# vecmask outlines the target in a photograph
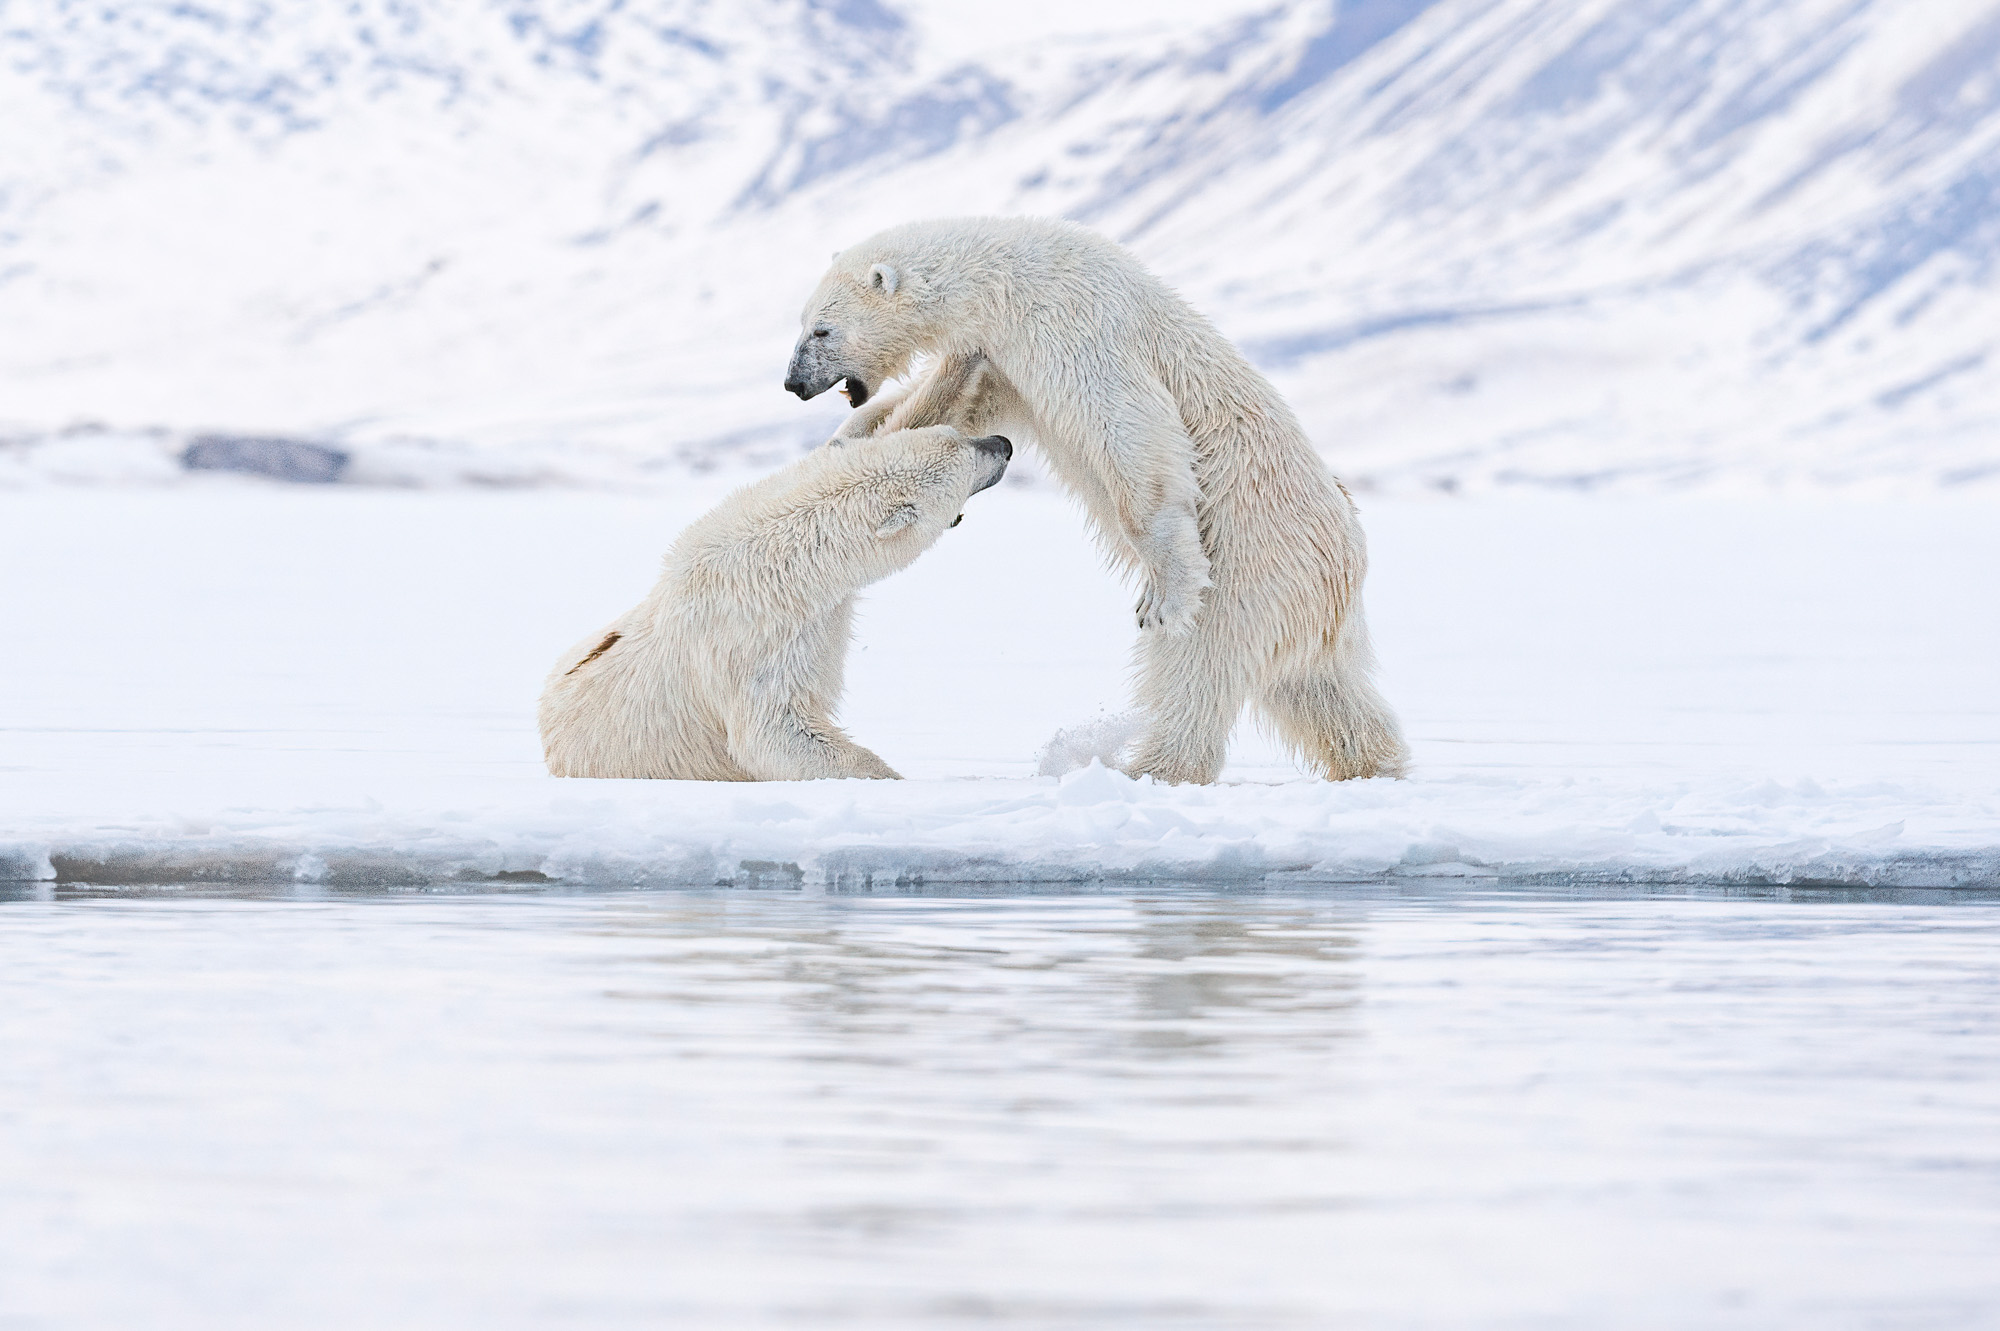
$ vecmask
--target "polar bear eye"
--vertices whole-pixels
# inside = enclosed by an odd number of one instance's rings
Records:
[[[830,330],[824,328],[814,329],[811,335],[816,338],[823,338],[829,336]]]

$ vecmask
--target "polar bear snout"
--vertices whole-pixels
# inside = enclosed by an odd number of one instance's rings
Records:
[[[783,388],[804,400],[809,400],[821,394],[836,383],[844,383],[843,391],[851,406],[860,407],[870,398],[871,390],[863,380],[851,374],[822,374],[806,375],[795,370],[787,376]]]
[[[783,385],[785,390],[794,394],[802,400],[809,400],[824,392],[839,380],[839,376],[830,376],[825,374],[802,371],[795,362]]]
[[[784,388],[803,400],[811,400],[843,380],[850,406],[859,407],[871,397],[871,388],[862,375],[846,362],[839,345],[846,340],[834,329],[821,327],[810,330],[799,339],[787,370]]]
[[[998,483],[1004,474],[1013,453],[1011,441],[1003,436],[996,435],[971,439],[969,443],[987,469],[984,475],[969,493],[975,494]]]
[[[819,341],[809,334],[801,338],[789,363],[784,384],[785,390],[794,394],[802,400],[810,400],[829,389],[842,375],[826,364],[827,358]]]

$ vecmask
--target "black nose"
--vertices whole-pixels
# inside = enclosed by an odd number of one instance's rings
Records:
[[[987,454],[997,454],[1003,461],[1012,459],[1013,447],[1010,440],[1003,436],[997,435],[972,439],[971,444],[981,452]]]
[[[807,385],[803,379],[789,378],[783,384],[785,390],[794,394],[802,399],[808,398]]]

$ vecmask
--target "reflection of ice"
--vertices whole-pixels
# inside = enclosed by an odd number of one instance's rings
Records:
[[[1748,1308],[1757,1327],[1835,1328],[2000,1318],[1988,1174],[2000,1005],[1992,909],[1918,900],[1475,894],[1420,885],[1364,893],[1153,889],[849,896],[764,890],[356,899],[297,884],[274,900],[131,893],[0,903],[1,1046],[0,1283],[9,1314],[31,1327],[357,1327],[961,1327],[973,1314],[1024,1327],[1690,1327]]]

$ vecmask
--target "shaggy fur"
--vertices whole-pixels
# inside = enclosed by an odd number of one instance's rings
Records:
[[[844,379],[857,411],[833,442],[865,437],[872,429],[949,422],[963,429],[1024,431],[1041,445],[1056,475],[1083,500],[1112,559],[1141,576],[1138,699],[1149,721],[1127,770],[1173,782],[1210,782],[1219,774],[1235,717],[1251,699],[1303,762],[1330,779],[1402,775],[1407,754],[1395,717],[1372,683],[1373,661],[1359,597],[1366,564],[1365,540],[1349,495],[1334,479],[1273,387],[1205,320],[1119,246],[1078,225],[1046,219],[973,218],[915,223],[883,232],[839,255],[807,304],[786,387],[808,398]],[[905,397],[873,396],[924,352],[940,356],[934,372]]]
[[[1005,438],[969,439],[948,426],[888,433],[848,448],[823,449],[736,493],[678,537],[653,592],[638,607],[566,652],[546,681],[538,713],[546,761],[554,776],[727,780],[782,780],[839,777],[896,778],[880,757],[852,741],[832,720],[840,699],[855,591],[909,565],[955,523],[970,495],[998,481],[1012,450]]]

